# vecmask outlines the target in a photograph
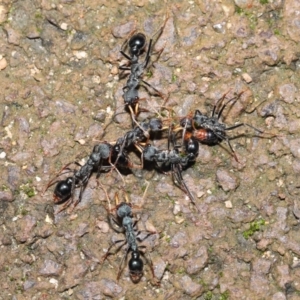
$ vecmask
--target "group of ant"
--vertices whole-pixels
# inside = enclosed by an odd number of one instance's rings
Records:
[[[219,121],[227,104],[235,102],[240,97],[241,93],[225,102],[226,94],[215,105],[210,116],[203,114],[198,110],[180,119],[179,124],[164,125],[165,120],[156,116],[138,123],[137,119],[139,114],[142,110],[139,106],[139,99],[138,91],[141,84],[147,88],[151,87],[160,95],[162,94],[141,78],[149,64],[153,40],[151,38],[146,51],[146,36],[140,32],[132,35],[128,42],[124,43],[120,52],[128,61],[127,65],[120,66],[119,70],[129,71],[128,81],[122,91],[126,110],[131,114],[132,129],[127,132],[114,143],[104,142],[95,145],[92,152],[84,165],[75,162],[76,170],[69,168],[73,163],[69,163],[61,170],[57,176],[48,183],[46,190],[51,186],[56,184],[54,191],[54,203],[63,205],[58,212],[63,211],[73,203],[73,209],[81,200],[84,191],[93,172],[97,172],[97,178],[102,174],[115,170],[121,177],[122,169],[144,168],[144,164],[149,164],[159,171],[170,169],[174,183],[187,194],[192,204],[196,207],[195,201],[182,176],[182,170],[187,168],[195,162],[199,151],[199,143],[215,145],[225,140],[227,143],[234,158],[238,161],[237,157],[230,143],[226,132],[245,125],[262,132],[246,123],[241,123],[228,127]],[[122,271],[122,265],[131,251],[131,258],[128,263],[130,278],[135,283],[139,282],[143,274],[144,263],[141,257],[145,258],[149,264],[154,278],[153,266],[150,258],[146,258],[144,252],[138,244],[141,239],[136,229],[136,222],[133,216],[132,206],[128,201],[120,203],[116,194],[116,205],[114,209],[109,208],[108,220],[112,228],[117,232],[125,233],[125,239],[114,242],[102,259],[102,263],[113,253],[109,250],[118,243],[117,252],[126,244],[126,252],[119,267],[118,280]],[[167,138],[167,149],[159,149],[151,144],[153,137],[162,136]],[[133,150],[140,155],[141,164],[137,166],[133,164],[128,155]],[[56,178],[67,173],[72,173],[67,179],[60,180]],[[74,201],[75,189],[79,189],[79,197]],[[144,61],[140,61],[140,56],[145,53]],[[124,51],[126,46],[130,49],[128,54]],[[163,32],[161,28],[158,36]],[[146,237],[154,233],[150,232]]]

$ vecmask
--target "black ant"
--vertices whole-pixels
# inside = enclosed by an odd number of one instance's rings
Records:
[[[142,33],[135,33],[130,39],[128,43],[129,49],[129,54],[126,54],[122,49],[120,52],[130,63],[130,67],[124,66],[120,66],[118,69],[131,71],[125,87],[123,89],[124,93],[123,97],[124,99],[125,105],[129,110],[131,114],[132,120],[135,120],[135,116],[139,113],[138,102],[140,99],[138,95],[138,89],[141,83],[141,82],[151,88],[159,95],[163,98],[161,92],[160,92],[148,83],[142,79],[143,72],[147,67],[149,63],[150,59],[150,54],[152,46],[153,40],[154,39],[150,39],[148,47],[145,58],[143,62],[139,62],[140,55],[144,52],[146,45],[146,36]],[[160,36],[166,23],[167,19],[166,19],[164,24],[157,33],[153,34],[157,36],[156,41]]]
[[[138,146],[136,146],[142,143],[146,143],[149,141],[151,132],[152,133],[156,133],[160,132],[165,129],[163,126],[161,119],[156,118],[152,118],[147,123],[146,121],[142,122],[135,127],[131,130],[127,132],[124,136],[119,138],[116,143],[120,148],[121,153],[126,150],[133,146],[137,148],[139,150]],[[117,157],[114,163],[117,164],[119,159],[118,157]]]
[[[73,210],[78,204],[81,201],[82,195],[87,185],[89,179],[94,170],[98,171],[97,172],[97,178],[99,177],[101,172],[109,171],[114,167],[113,163],[118,157],[118,162],[117,166],[126,167],[132,167],[132,165],[128,158],[127,153],[121,151],[118,145],[113,146],[106,142],[104,142],[94,146],[92,154],[89,157],[86,163],[81,167],[77,162],[73,162],[81,168],[77,170],[73,170],[69,168],[72,163],[67,164],[59,173],[54,179],[49,182],[45,190],[46,191],[51,186],[57,182],[53,196],[55,204],[59,204],[65,202],[63,206],[59,211],[60,212],[65,209],[73,203],[74,199],[73,200],[75,188],[80,188],[79,198],[74,202]],[[73,176],[72,176],[60,181],[56,180],[57,177],[64,174],[69,172],[73,172]],[[117,172],[119,172],[116,167]]]
[[[127,247],[126,252],[123,257],[118,271],[117,280],[119,280],[123,269],[123,262],[127,260],[127,255],[131,250],[131,257],[128,263],[130,277],[133,283],[138,283],[143,275],[144,261],[143,263],[142,257],[144,257],[150,266],[153,278],[155,278],[152,261],[151,260],[150,255],[148,259],[144,256],[144,252],[140,250],[144,246],[138,246],[138,241],[142,241],[152,234],[157,232],[150,232],[142,239],[138,237],[140,233],[135,230],[136,223],[138,222],[133,220],[132,205],[128,201],[127,195],[126,198],[126,202],[119,203],[118,195],[116,193],[116,208],[113,210],[116,210],[116,217],[111,213],[111,209],[108,217],[111,227],[117,232],[125,234],[125,239],[115,241],[108,249],[106,254],[102,257],[102,263],[106,260],[108,256],[117,253],[126,243]],[[110,251],[112,247],[120,243],[122,244],[117,247],[116,251],[112,253]],[[105,191],[107,198],[109,197]],[[154,284],[158,284],[157,282]]]
[[[153,162],[155,162],[160,169],[166,167],[170,167],[172,173],[173,181],[177,186],[187,194],[193,204],[196,205],[193,196],[186,185],[182,176],[182,170],[188,167],[189,164],[193,163],[198,155],[199,145],[196,139],[192,137],[184,141],[184,151],[182,154],[179,150],[180,146],[175,146],[175,135],[172,134],[170,129],[169,131],[168,146],[168,150],[160,150],[150,144],[147,144],[142,151],[142,160]],[[170,150],[170,141],[174,147]]]

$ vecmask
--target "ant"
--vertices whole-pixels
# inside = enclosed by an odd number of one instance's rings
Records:
[[[196,206],[193,196],[186,185],[182,176],[182,170],[188,167],[189,164],[193,163],[198,155],[199,147],[198,141],[193,137],[191,137],[185,140],[183,145],[185,149],[184,154],[179,151],[180,146],[175,146],[175,135],[171,134],[171,130],[169,130],[168,145],[168,150],[160,150],[148,143],[142,150],[142,160],[153,162],[155,162],[159,168],[164,167],[170,167],[172,172],[173,182],[182,190],[186,193],[191,200],[192,204]],[[170,150],[170,141],[174,147]]]
[[[238,99],[244,92],[241,92],[236,96],[230,99],[220,107],[219,111],[218,109],[219,105],[223,102],[227,94],[227,93],[221,98],[217,102],[214,106],[210,117],[205,115],[200,112],[200,110],[196,110],[193,117],[186,117],[182,119],[180,123],[181,127],[177,130],[183,130],[183,139],[186,140],[193,138],[202,143],[210,145],[215,145],[220,143],[225,139],[231,151],[234,158],[238,163],[238,160],[230,142],[230,138],[227,136],[226,131],[232,130],[242,126],[247,126],[257,131],[262,134],[263,132],[249,124],[245,123],[239,123],[229,127],[226,126],[226,124],[220,122],[219,120],[224,110],[229,103]]]
[[[106,254],[102,258],[102,263],[106,260],[109,255],[116,254],[124,245],[128,246],[120,264],[117,279],[119,280],[123,269],[122,267],[123,263],[127,260],[127,255],[131,250],[131,257],[128,263],[129,273],[131,279],[133,283],[138,283],[143,275],[144,262],[141,257],[144,257],[150,266],[153,278],[155,278],[153,266],[150,256],[149,255],[149,259],[146,258],[144,252],[140,250],[144,246],[138,246],[138,241],[142,241],[152,234],[154,234],[157,232],[150,232],[142,239],[138,237],[141,232],[134,230],[137,223],[133,218],[132,207],[131,203],[128,203],[128,199],[126,194],[126,202],[121,202],[119,205],[119,199],[117,193],[115,197],[116,206],[114,210],[116,210],[116,217],[110,212],[112,211],[109,206],[109,212],[108,219],[111,226],[116,232],[125,234],[125,239],[115,241],[108,249]],[[110,252],[112,247],[120,243],[115,252]],[[109,204],[110,202],[106,191],[104,190],[108,199]]]
[[[46,187],[45,192],[51,186],[57,182],[53,195],[55,204],[59,204],[65,202],[63,206],[58,213],[62,211],[72,204],[73,202],[74,204],[73,209],[77,206],[80,201],[81,201],[82,195],[87,185],[89,179],[91,175],[96,168],[97,172],[97,179],[100,175],[101,171],[107,171],[115,167],[111,161],[117,160],[117,157],[119,162],[118,166],[125,167],[131,167],[132,165],[128,158],[127,153],[121,151],[119,145],[115,145],[113,146],[107,142],[103,142],[94,146],[92,154],[89,157],[86,163],[82,166],[81,166],[76,162],[73,163],[75,164],[80,166],[80,170],[71,170],[69,167],[72,163],[70,163],[63,167],[63,168],[55,178],[50,181]],[[68,177],[65,179],[59,181],[55,179],[59,176],[69,172],[73,172],[73,176]],[[74,203],[74,189],[80,187],[80,192],[78,198]],[[116,168],[117,172],[119,173],[118,169]],[[109,165],[103,165],[106,163]],[[66,170],[66,172],[62,171]]]
[[[125,66],[123,65],[118,68],[121,70],[126,70],[131,71],[125,87],[123,89],[124,93],[123,97],[124,99],[125,105],[129,110],[133,121],[139,112],[138,102],[140,99],[138,95],[138,89],[141,83],[141,82],[147,86],[152,88],[155,92],[163,98],[162,93],[153,87],[148,83],[141,78],[150,61],[150,54],[152,46],[153,40],[154,39],[150,39],[148,47],[144,61],[140,63],[139,59],[141,55],[145,50],[146,46],[146,36],[142,33],[136,33],[130,38],[128,43],[129,49],[129,54],[127,54],[122,50],[119,52],[130,62],[130,67]],[[162,33],[164,27],[168,19],[167,17],[162,27],[153,35],[157,35],[156,41]],[[126,40],[122,47],[123,50]],[[161,49],[159,56],[162,51]]]
[[[137,122],[137,126],[133,129],[132,130],[127,132],[124,136],[119,138],[116,143],[116,145],[119,145],[120,149],[120,153],[122,153],[125,149],[129,149],[132,146],[134,146],[139,150],[137,145],[139,145],[142,143],[147,143],[150,138],[150,134],[152,133],[156,133],[161,132],[161,131],[166,128],[163,127],[161,119],[155,118],[151,118],[148,122],[144,121],[139,124]],[[115,161],[115,164],[117,164],[119,159],[118,156]]]

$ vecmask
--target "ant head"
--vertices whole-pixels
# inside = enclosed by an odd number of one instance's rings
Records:
[[[131,205],[127,203],[123,202],[119,204],[117,208],[117,213],[118,217],[122,219],[127,216],[131,217],[132,216],[132,212]]]
[[[141,52],[145,47],[146,43],[146,39],[145,35],[141,33],[137,33],[130,38],[129,42],[129,46],[131,55],[139,56]]]
[[[202,127],[211,119],[213,118],[210,118],[204,115],[203,116],[199,110],[198,109],[195,113],[195,114],[192,120],[193,121],[193,125],[194,125],[196,129],[198,129]]]
[[[147,144],[143,151],[143,158],[147,161],[154,161],[156,155],[158,151],[157,148],[150,144]]]
[[[128,264],[130,272],[130,277],[133,283],[138,283],[140,280],[143,274],[143,268],[144,264],[141,258],[140,259],[140,255],[139,251],[132,251],[132,254],[131,259],[130,259]]]
[[[71,195],[72,189],[72,185],[73,179],[72,177],[68,177],[67,179],[60,181],[57,184],[54,191],[54,203],[57,204],[62,202],[68,199]]]
[[[155,132],[160,131],[161,131],[163,126],[162,124],[162,120],[158,118],[152,118],[154,119],[150,119],[149,123],[151,131]]]
[[[180,121],[180,126],[186,129],[187,130],[191,130],[193,129],[192,118],[188,116],[183,118]]]
[[[111,150],[112,146],[109,144],[105,142],[94,146],[93,152],[96,153],[100,154],[101,157],[105,159],[109,158],[109,157]]]

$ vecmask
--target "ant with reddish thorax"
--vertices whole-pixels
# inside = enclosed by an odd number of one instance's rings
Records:
[[[230,99],[225,103],[221,105],[225,98],[227,93],[221,98],[217,101],[216,105],[214,105],[211,116],[208,116],[201,113],[200,110],[196,110],[193,116],[188,116],[184,118],[180,121],[180,127],[174,130],[175,132],[183,130],[183,141],[187,141],[192,138],[202,143],[210,145],[215,145],[220,143],[225,139],[230,149],[235,160],[238,161],[237,157],[234,151],[230,142],[230,138],[228,137],[226,132],[237,128],[243,126],[247,126],[257,131],[262,134],[263,132],[249,124],[245,123],[239,123],[232,126],[227,127],[226,124],[220,122],[220,119],[224,110],[229,103],[238,99],[244,92],[241,92],[236,96]],[[221,104],[220,110],[218,109]]]

